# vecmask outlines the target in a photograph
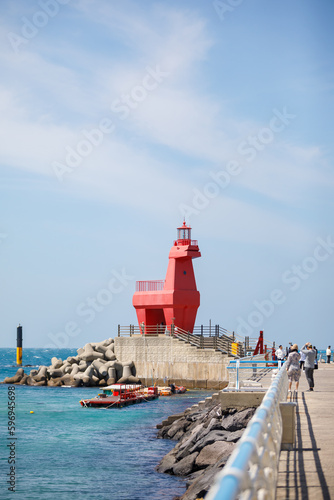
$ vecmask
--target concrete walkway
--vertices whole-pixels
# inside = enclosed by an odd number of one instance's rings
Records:
[[[314,392],[307,392],[308,386],[304,372],[302,374],[298,394],[293,393],[291,400],[297,402],[296,425],[296,439],[295,448],[290,451],[282,451],[280,457],[278,481],[276,496],[276,500],[293,500],[334,499],[334,364],[325,364],[321,363],[318,370],[314,372],[315,387]]]

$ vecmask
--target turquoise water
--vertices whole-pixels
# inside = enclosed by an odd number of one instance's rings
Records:
[[[211,393],[202,391],[190,391],[185,394],[119,409],[85,409],[79,403],[80,398],[94,396],[99,390],[95,388],[62,388],[15,386],[16,420],[15,441],[8,435],[8,385],[0,385],[0,499],[68,499],[72,498],[141,500],[146,499],[170,499],[185,492],[184,480],[155,472],[155,468],[160,459],[174,446],[175,442],[156,439],[155,425],[171,414],[180,412]],[[64,358],[76,352],[70,349],[49,351],[34,349],[24,351],[24,364],[50,364],[51,355]],[[15,349],[0,349],[0,380],[15,373],[17,368],[11,366],[15,360]],[[8,491],[7,475],[10,471],[8,443],[15,442],[15,493]]]

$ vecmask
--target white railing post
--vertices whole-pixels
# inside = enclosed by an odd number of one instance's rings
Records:
[[[239,391],[239,373],[240,361],[238,358],[236,361],[236,390]]]

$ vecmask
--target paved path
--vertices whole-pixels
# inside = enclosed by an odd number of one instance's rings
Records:
[[[291,451],[282,451],[280,456],[279,471],[276,499],[283,500],[334,499],[334,364],[326,365],[321,363],[315,374],[315,392],[307,392],[308,386],[304,372],[302,373],[298,395],[294,393],[291,400],[297,402],[296,427],[296,439],[295,448]]]

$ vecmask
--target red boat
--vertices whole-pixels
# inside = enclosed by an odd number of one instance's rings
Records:
[[[144,387],[141,385],[113,384],[102,389],[103,393],[98,394],[97,396],[91,399],[86,399],[80,400],[80,404],[84,407],[88,407],[119,408],[130,405],[150,401],[159,397],[158,391],[157,387],[150,387],[146,388],[144,393]]]

